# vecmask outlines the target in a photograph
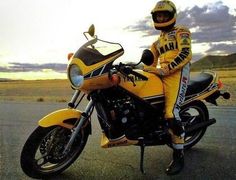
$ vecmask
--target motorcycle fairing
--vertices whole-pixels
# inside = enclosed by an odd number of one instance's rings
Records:
[[[113,62],[125,52],[122,51],[117,51],[115,54],[107,59],[105,59],[102,61],[92,65],[88,66],[85,65],[87,64],[84,64],[83,60],[75,58],[72,59],[70,63],[70,65],[75,64],[79,66],[81,70],[84,77],[84,82],[80,89],[81,90],[87,93],[89,93],[94,90],[98,89],[102,89],[111,87],[113,85],[109,79],[108,74],[109,71]]]
[[[78,110],[74,109],[67,108],[65,109],[61,109],[53,112],[44,117],[38,122],[39,126],[44,127],[48,127],[52,126],[57,125],[70,129],[74,128],[73,127],[73,125],[66,122],[66,120],[73,119],[79,119],[81,115],[82,112]]]

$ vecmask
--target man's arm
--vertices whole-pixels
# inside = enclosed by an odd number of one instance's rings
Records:
[[[192,57],[191,46],[191,35],[190,31],[186,28],[181,28],[177,30],[176,37],[177,42],[179,51],[179,53],[167,66],[170,74],[181,68],[185,65],[190,61]]]

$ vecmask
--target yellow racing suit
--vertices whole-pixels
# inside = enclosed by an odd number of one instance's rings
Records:
[[[154,63],[151,65],[158,68],[158,64],[162,72],[161,76],[165,95],[165,117],[167,120],[169,119],[181,121],[179,114],[181,104],[184,102],[186,90],[187,90],[187,85],[189,80],[190,68],[190,61],[192,57],[191,48],[191,33],[186,27],[182,26],[174,26],[171,31],[166,32],[162,31],[157,41],[154,42],[151,47],[151,50],[154,56]],[[184,141],[183,135],[182,136],[176,136],[171,130],[172,137],[173,147],[177,149],[182,149]]]

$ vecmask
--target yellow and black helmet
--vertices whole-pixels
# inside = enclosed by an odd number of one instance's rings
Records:
[[[158,2],[154,8],[151,13],[155,28],[158,30],[166,30],[170,29],[175,25],[176,21],[177,14],[176,9],[176,7],[174,3],[168,0],[162,0]],[[157,18],[160,13],[165,13],[169,18],[164,22],[158,22],[158,18]]]

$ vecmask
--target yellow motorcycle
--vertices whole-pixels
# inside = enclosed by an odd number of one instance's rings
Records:
[[[79,157],[85,146],[88,138],[92,131],[91,120],[91,115],[95,107],[97,114],[97,118],[101,127],[101,147],[106,148],[121,146],[136,145],[141,147],[140,170],[144,173],[143,164],[144,150],[145,146],[167,145],[171,147],[171,139],[168,130],[168,125],[163,116],[164,103],[164,98],[162,82],[158,76],[144,71],[140,68],[140,64],[150,65],[153,61],[152,53],[148,50],[144,50],[140,61],[137,65],[120,63],[116,64],[112,63],[125,52],[119,43],[113,43],[101,40],[95,34],[95,29],[93,25],[84,34],[88,41],[83,45],[79,49],[75,54],[69,54],[68,77],[72,87],[75,91],[73,96],[67,108],[58,110],[44,117],[38,122],[38,126],[28,138],[23,148],[21,155],[21,166],[26,175],[35,178],[45,178],[62,172],[67,168]],[[230,96],[229,92],[220,92],[222,84],[214,72],[203,72],[198,74],[190,80],[185,100],[180,112],[182,123],[185,128],[186,132],[184,148],[189,149],[201,140],[208,126],[215,123],[216,119],[209,119],[208,109],[204,103],[205,101],[217,105],[216,100],[221,96],[227,100]],[[89,100],[84,112],[76,108],[83,102],[83,98],[87,98]]]

